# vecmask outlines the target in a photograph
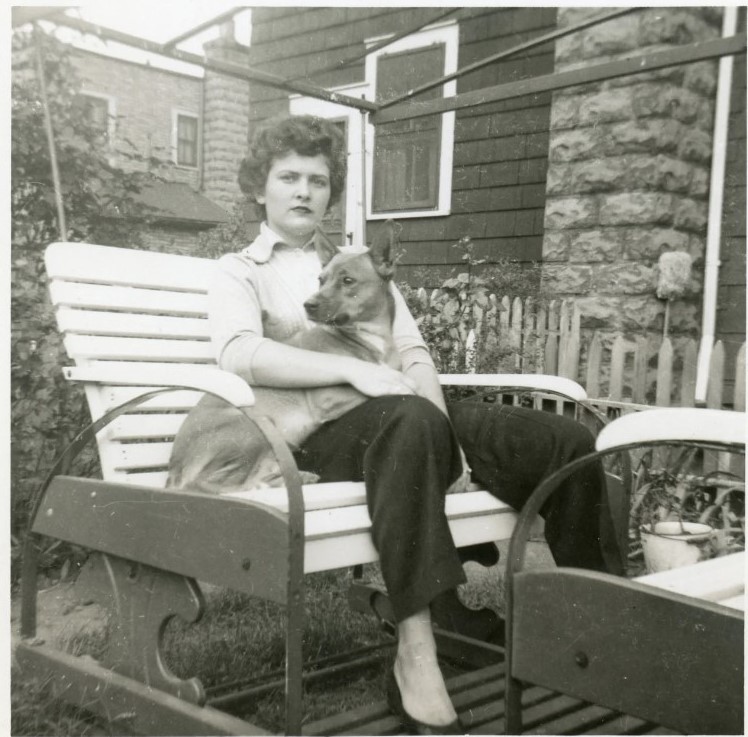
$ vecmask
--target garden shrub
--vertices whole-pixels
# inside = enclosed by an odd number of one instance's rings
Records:
[[[465,373],[471,371],[481,373],[514,372],[517,356],[515,349],[502,340],[497,332],[496,323],[500,313],[504,310],[500,302],[503,296],[520,297],[541,297],[538,264],[522,264],[515,261],[503,260],[487,265],[485,260],[474,257],[474,245],[469,237],[464,237],[452,247],[463,251],[461,258],[466,269],[445,280],[439,288],[430,293],[403,283],[399,286],[429,348],[439,373]],[[468,336],[472,330],[476,339],[471,349],[468,344]]]
[[[49,301],[43,260],[44,248],[54,240],[90,241],[117,245],[138,246],[137,223],[132,218],[146,213],[132,200],[148,173],[129,173],[109,164],[109,151],[77,100],[81,85],[70,57],[69,48],[46,33],[38,32],[52,120],[68,233],[59,232],[41,92],[37,76],[33,33],[21,30],[12,33],[11,210],[11,533],[14,581],[17,576],[19,553],[33,493],[51,467],[53,460],[89,419],[82,389],[63,380],[61,368],[68,363]],[[56,567],[70,552],[65,546],[53,545],[42,559],[42,567]],[[88,473],[96,470],[97,460],[92,450],[79,463]]]

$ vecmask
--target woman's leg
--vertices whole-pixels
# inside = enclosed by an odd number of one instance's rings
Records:
[[[296,455],[300,469],[320,474],[320,481],[363,480],[366,486],[368,507],[372,522],[372,535],[396,618],[399,621],[425,608],[436,594],[456,586],[464,581],[464,573],[450,533],[444,511],[444,496],[447,488],[460,474],[459,450],[450,423],[432,403],[419,397],[396,395],[371,399],[332,422],[325,424],[308,438]]]
[[[428,605],[435,596],[462,583],[465,577],[444,513],[444,493],[460,472],[459,450],[451,426],[442,413],[428,400],[411,396],[389,396],[372,399],[319,429],[304,444],[296,456],[300,468],[320,474],[320,481],[361,480],[365,482],[374,543],[379,553],[382,573],[398,624],[398,647],[395,670],[405,709],[415,720],[437,725],[447,725],[456,718],[438,666]]]
[[[465,401],[450,404],[449,411],[458,437],[471,466],[474,480],[502,500],[519,510],[541,481],[556,470],[573,460],[594,451],[594,440],[587,428],[571,419],[551,413],[492,403]],[[605,479],[601,464],[590,464],[571,476],[547,501],[542,511],[545,522],[545,536],[557,564],[618,573],[620,569],[616,562],[603,557],[600,538],[601,507],[605,490]]]
[[[441,726],[453,724],[457,717],[437,661],[437,652],[429,609],[426,608],[399,622],[397,627],[398,637],[397,653],[394,666],[394,676],[402,698],[403,708],[410,717],[428,725]]]

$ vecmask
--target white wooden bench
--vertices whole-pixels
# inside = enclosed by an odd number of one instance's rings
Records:
[[[284,603],[288,616],[286,712],[288,732],[299,734],[301,714],[301,632],[303,628],[303,574],[376,561],[362,483],[302,485],[292,457],[268,419],[252,415],[253,393],[244,380],[216,368],[208,336],[206,292],[214,262],[206,259],[79,243],[50,244],[45,255],[51,298],[67,352],[74,365],[63,369],[67,380],[83,383],[93,422],[104,481],[67,477],[56,468],[38,499],[32,532],[59,538],[101,552],[100,573],[117,601],[137,578],[143,580],[137,604],[117,608],[117,653],[101,664],[84,663],[40,646],[20,648],[16,655],[30,667],[56,671],[65,684],[65,697],[73,701],[86,698],[95,685],[99,712],[116,703],[146,714],[134,728],[152,733],[251,733],[256,727],[206,707],[204,691],[196,679],[177,679],[159,659],[159,640],[164,621],[175,612],[196,618],[203,606],[194,579],[231,587]],[[207,390],[240,407],[265,432],[281,462],[286,488],[250,491],[214,497],[164,488],[172,441],[188,411]],[[447,496],[445,509],[456,545],[462,546],[505,539],[512,535],[516,514],[484,490]],[[442,375],[443,384],[535,389],[579,400],[586,395],[575,382],[557,377],[536,375]],[[25,573],[23,635],[32,639],[35,629],[33,545],[28,545]],[[155,616],[153,601],[161,594],[170,603]],[[79,450],[86,437],[80,438],[71,452]]]
[[[252,406],[252,391],[243,380],[216,368],[207,334],[206,291],[214,262],[204,259],[76,243],[56,243],[47,248],[46,261],[52,299],[68,356],[77,364],[64,370],[66,378],[84,385],[93,420],[126,401],[160,387],[182,387],[182,391],[163,394],[112,421],[96,435],[104,480],[163,488],[172,441],[187,412],[205,390],[214,392],[237,406]],[[330,558],[317,553],[315,540],[352,534],[359,540],[346,540],[347,564],[376,561],[376,555],[363,532],[369,528],[363,482],[304,486],[307,543],[305,572],[341,567],[340,553],[331,548]],[[509,538],[513,525],[513,510],[484,491],[474,491],[448,498],[446,510],[457,546]],[[555,376],[523,375],[441,376],[442,384],[544,389],[579,400],[587,396],[577,383]],[[238,493],[236,498],[259,501],[287,513],[288,501],[282,490]]]

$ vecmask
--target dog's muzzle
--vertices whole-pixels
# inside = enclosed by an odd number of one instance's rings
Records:
[[[331,315],[324,314],[324,310],[322,310],[322,303],[311,298],[304,303],[304,307],[307,315],[312,321],[339,326],[347,324],[350,320],[350,315],[344,312],[340,313],[335,313]]]

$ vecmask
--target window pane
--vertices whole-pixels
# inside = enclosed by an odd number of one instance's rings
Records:
[[[177,115],[177,164],[187,166],[197,166],[197,144],[198,122],[196,118],[188,116]]]
[[[385,124],[375,127],[373,199],[372,206],[374,212],[437,208],[441,128],[441,114],[423,118]],[[445,48],[444,43],[378,58],[376,101],[390,99],[443,75]],[[434,88],[412,99],[422,100],[442,97],[441,88]]]
[[[440,145],[440,130],[425,132],[408,132],[396,135],[387,135],[379,139],[375,150],[373,196],[373,208],[375,212],[433,208],[437,206],[438,174],[438,157]]]
[[[80,99],[82,111],[88,123],[94,131],[100,134],[107,140],[109,131],[109,103],[107,99],[88,95],[81,95]]]

